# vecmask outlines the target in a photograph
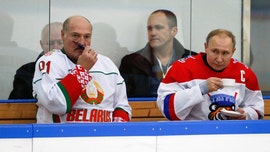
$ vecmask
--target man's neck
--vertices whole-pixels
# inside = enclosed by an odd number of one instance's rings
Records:
[[[168,65],[171,59],[173,52],[173,47],[165,47],[161,48],[158,48],[154,49],[155,56],[156,56],[161,63],[161,64],[165,66]]]

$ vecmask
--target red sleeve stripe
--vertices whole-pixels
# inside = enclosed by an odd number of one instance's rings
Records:
[[[67,104],[67,111],[65,112],[69,112],[70,111],[72,107],[75,103],[80,95],[82,90],[81,84],[78,82],[76,77],[70,74],[67,75],[67,76],[63,78],[59,83],[58,81],[58,85],[62,91],[65,97]]]
[[[167,119],[172,120],[180,120],[177,116],[175,112],[174,103],[174,98],[175,94],[169,94],[171,95],[167,95],[165,98],[164,103],[164,113]]]

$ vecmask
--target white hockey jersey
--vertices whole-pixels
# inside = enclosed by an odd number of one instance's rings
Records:
[[[264,115],[264,104],[261,91],[260,90],[256,76],[252,70],[235,59],[231,59],[230,64],[222,71],[217,72],[209,68],[205,63],[203,59],[204,52],[199,54],[199,55],[191,57],[185,60],[183,59],[175,62],[170,68],[159,86],[158,93],[157,103],[164,116],[170,120],[220,120],[227,119],[220,114],[220,111],[224,108],[230,110],[237,110],[240,106],[246,112],[246,119],[254,120],[255,119],[262,119]],[[234,79],[236,83],[235,87],[223,89],[203,95],[202,94],[199,85],[209,77],[214,77]]]
[[[38,111],[37,112],[37,123],[48,123],[65,122],[69,123],[88,122],[112,122],[114,117],[116,118],[120,118],[125,121],[129,121],[131,118],[131,108],[127,101],[126,88],[124,81],[115,65],[108,57],[98,54],[98,60],[89,72],[92,78],[84,89],[76,78],[69,73],[77,66],[66,56],[63,50],[53,50],[51,53],[43,56],[37,61],[33,81],[33,95],[37,100]]]

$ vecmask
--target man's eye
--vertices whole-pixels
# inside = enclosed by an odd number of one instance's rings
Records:
[[[224,55],[228,55],[230,53],[226,52],[223,52]]]
[[[217,50],[215,49],[211,51],[215,54],[217,53]]]
[[[88,40],[92,37],[89,35],[87,35],[84,37],[86,41],[87,40]]]
[[[158,30],[160,30],[164,28],[164,27],[160,25],[156,25],[154,26],[148,26],[147,29],[148,31],[152,31],[153,29]]]
[[[158,26],[160,25],[154,27],[158,30],[163,29],[163,26]]]
[[[72,37],[74,38],[78,38],[80,36],[77,34],[73,34]]]

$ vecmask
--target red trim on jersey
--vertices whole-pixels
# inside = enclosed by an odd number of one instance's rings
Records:
[[[116,108],[113,113],[113,118],[116,117],[120,117],[126,121],[130,121],[129,116],[129,114],[121,108]]]
[[[175,112],[174,101],[175,94],[172,94],[169,99],[168,106],[169,110],[168,108],[169,112],[170,118],[172,120],[180,120],[177,116]]]
[[[202,52],[197,55],[191,57],[193,58],[188,58],[184,60],[179,60],[176,62],[174,62],[168,71],[165,78],[161,81],[166,84],[177,82],[180,83],[193,81],[195,79],[193,78],[205,80],[211,77],[228,78],[235,79],[236,83],[238,83],[245,84],[248,89],[253,91],[257,91],[260,90],[258,81],[256,76],[254,72],[249,67],[233,58],[230,59],[230,63],[229,64],[224,70],[220,71],[216,71],[210,68],[205,64],[204,60],[205,52]]]
[[[71,102],[71,106],[73,106],[79,97],[81,93],[82,89],[81,84],[78,82],[76,77],[71,74],[68,74],[67,76],[63,78],[60,82],[63,86],[64,88],[67,93],[68,94],[64,96],[68,96]]]

